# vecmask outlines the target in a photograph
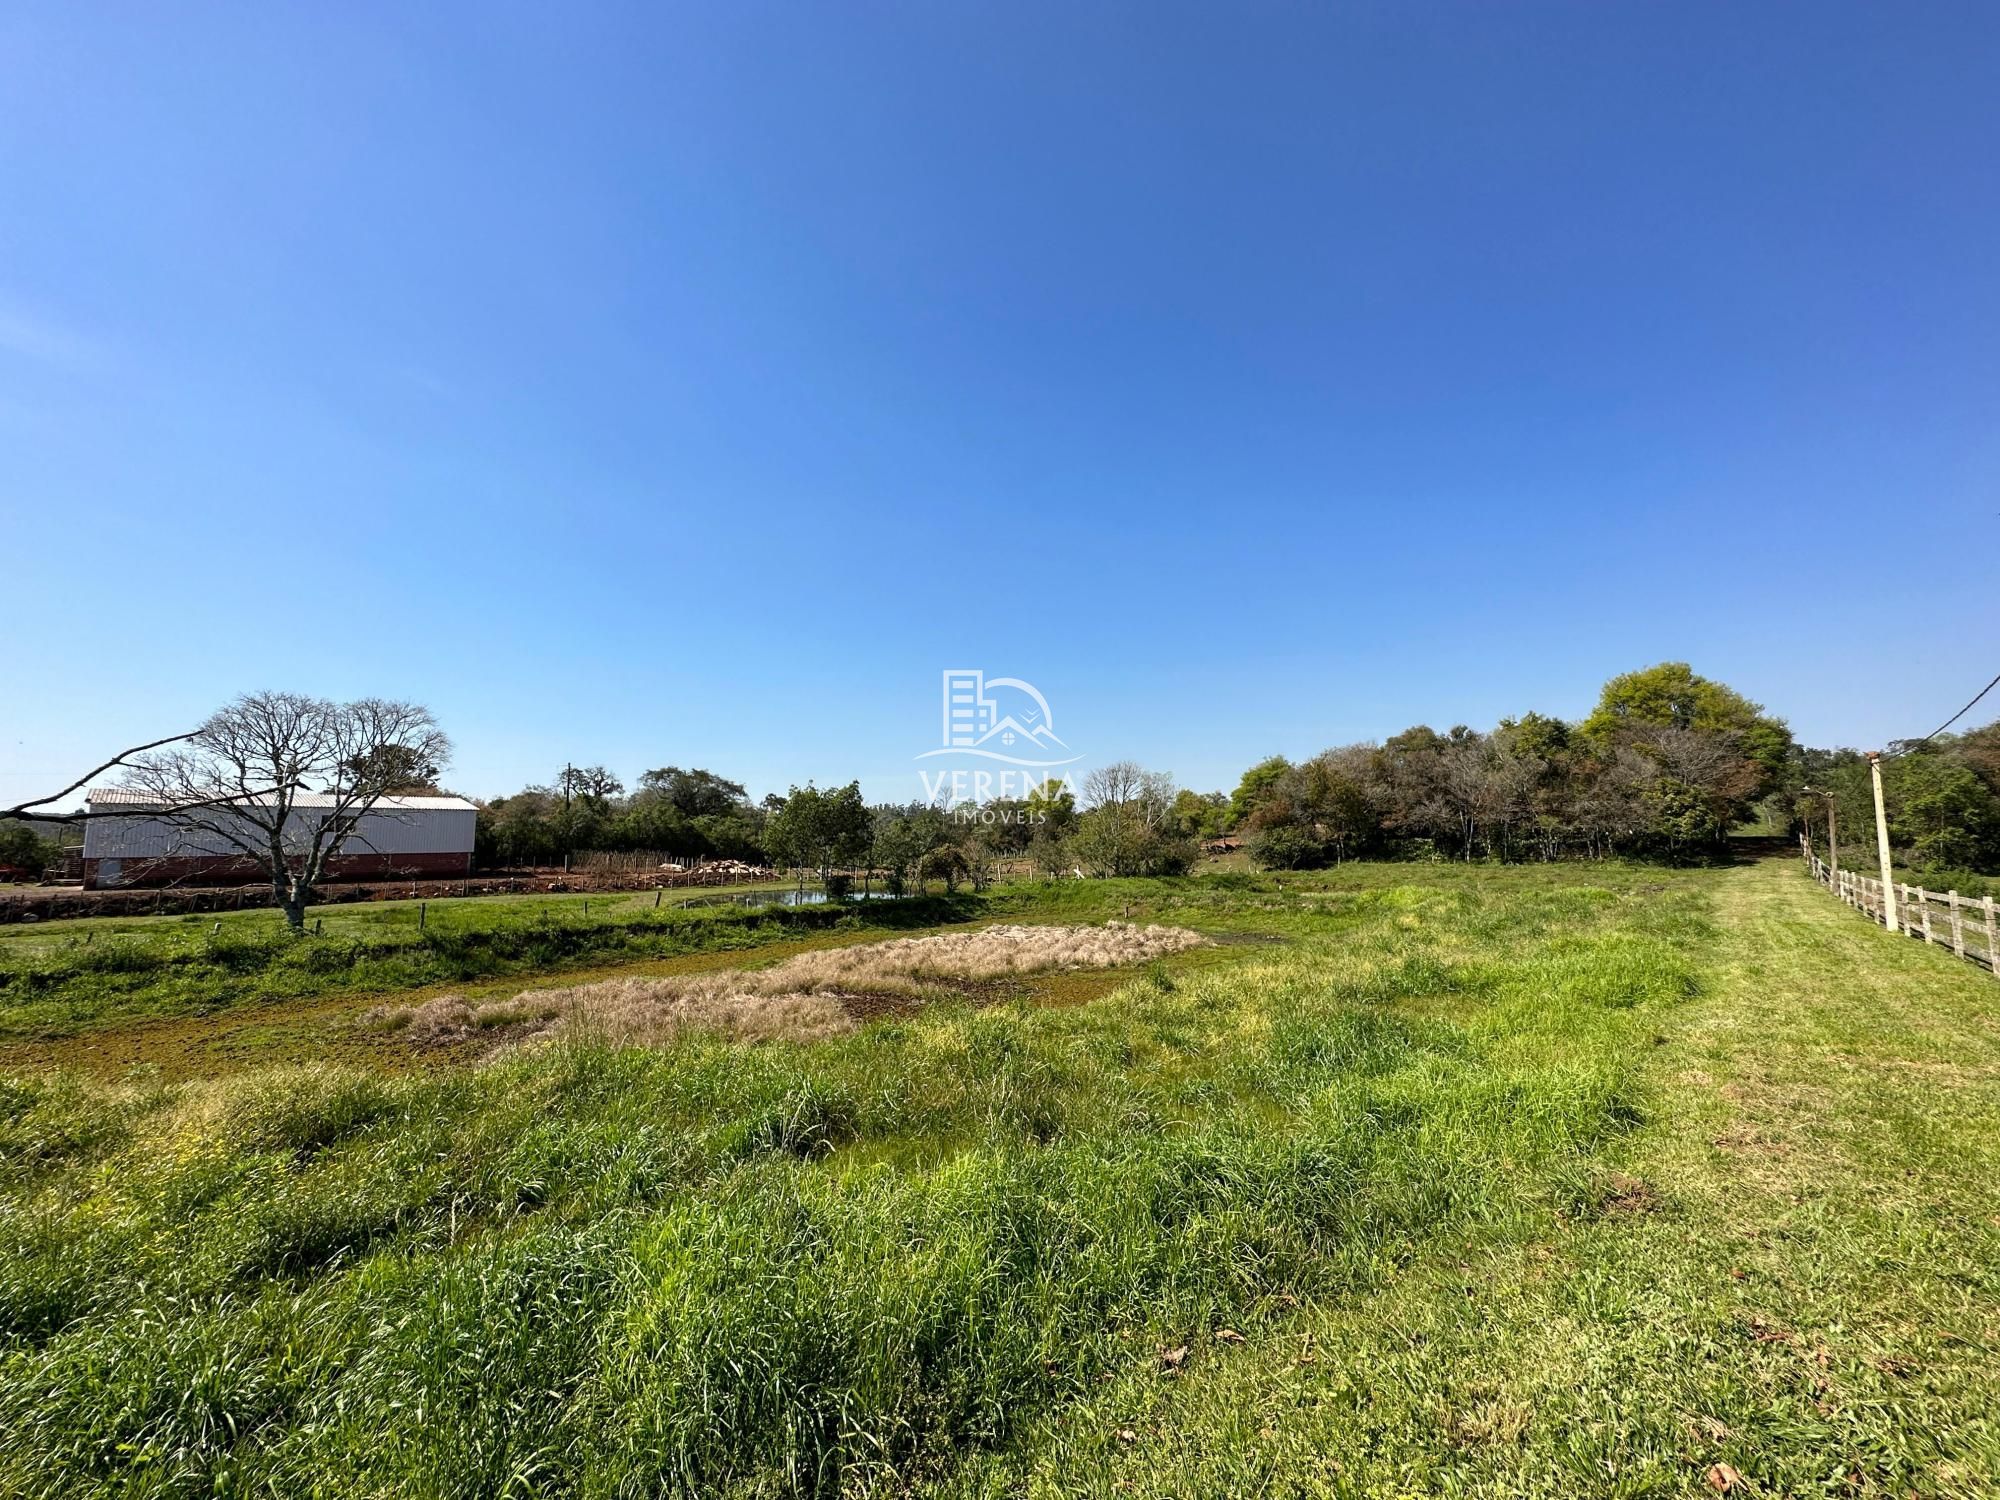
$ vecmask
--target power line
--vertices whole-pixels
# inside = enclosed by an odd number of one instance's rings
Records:
[[[1925,743],[1942,733],[1973,707],[2000,682],[2000,675],[1996,675],[1985,687],[1961,708],[1936,729],[1916,743]]]

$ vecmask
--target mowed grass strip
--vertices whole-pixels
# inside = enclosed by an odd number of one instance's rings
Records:
[[[1159,1368],[1163,1350],[1269,1336],[1311,1307],[1375,1293],[1460,1236],[1506,1236],[1606,1198],[1606,1153],[1643,1118],[1651,1037],[1697,990],[1712,934],[1708,875],[1588,885],[1572,870],[1485,883],[1456,872],[1420,886],[1409,872],[1310,900],[1257,882],[1176,896],[1237,923],[1270,916],[1294,941],[1186,972],[1161,967],[1084,1007],[937,1007],[821,1043],[741,1046],[693,1035],[656,1049],[557,1046],[483,1067],[396,1078],[315,1068],[171,1087],[18,1076],[0,1099],[0,1484],[14,1493],[799,1494],[935,1488],[1004,1459],[1045,1420]]]
[[[1715,876],[1717,933],[1700,998],[1648,1014],[1654,1033],[1638,1095],[1646,1123],[1614,1141],[1576,1198],[1527,1199],[1513,1233],[1449,1236],[1366,1295],[1313,1299],[1238,1345],[1199,1339],[1172,1371],[1133,1363],[1085,1399],[1054,1408],[955,1476],[952,1494],[1638,1496],[1670,1495],[1993,1496],[2000,1479],[2000,984],[1939,951],[1888,936],[1817,889],[1790,860]],[[1475,1029],[1515,1023],[1497,1006]]]

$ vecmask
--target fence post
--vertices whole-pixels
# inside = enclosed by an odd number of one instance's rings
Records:
[[[1949,913],[1952,935],[1952,943],[1954,954],[1961,959],[1965,957],[1962,919],[1959,893],[1954,889],[1948,893]]]
[[[1989,970],[1996,978],[2000,978],[2000,936],[1996,936],[1996,912],[1994,898],[1990,894],[1982,897],[1982,906]]]
[[[1916,898],[1921,915],[1922,935],[1927,945],[1933,943],[1933,935],[1929,893],[1920,884],[1916,889]]]

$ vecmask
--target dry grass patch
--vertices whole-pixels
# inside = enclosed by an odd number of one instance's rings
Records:
[[[1206,940],[1190,930],[1154,925],[1144,927],[1113,921],[1100,926],[997,926],[977,931],[898,940],[802,954],[750,978],[780,978],[787,987],[881,993],[918,993],[927,983],[986,980],[1047,971],[1119,967],[1171,955],[1203,944]]]
[[[379,1007],[364,1018],[373,1027],[400,1030],[418,1045],[449,1045],[487,1036],[497,1039],[560,1033],[616,1042],[655,1043],[695,1030],[738,1040],[817,1040],[852,1030],[858,1024],[849,1001],[870,997],[922,1000],[952,987],[1029,974],[1120,967],[1183,952],[1207,941],[1187,929],[1110,922],[1102,926],[1006,926],[803,953],[765,969],[651,978],[624,978],[538,991],[481,1004],[446,995],[415,1006]]]
[[[496,1041],[559,1033],[620,1043],[653,1044],[695,1030],[741,1041],[823,1039],[853,1030],[856,1024],[836,995],[749,992],[731,976],[684,978],[626,978],[524,994],[514,998],[475,1004],[455,996],[442,996],[413,1007],[386,1007],[368,1013],[369,1024],[401,1030],[417,1046],[446,1046],[486,1038]]]

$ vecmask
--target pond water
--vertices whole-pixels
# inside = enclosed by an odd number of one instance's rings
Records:
[[[779,889],[691,898],[677,903],[681,907],[737,906],[752,907],[777,905],[800,906],[824,904],[829,898],[823,890]],[[894,899],[888,891],[865,892],[856,890],[843,899],[852,902],[867,900]]]

